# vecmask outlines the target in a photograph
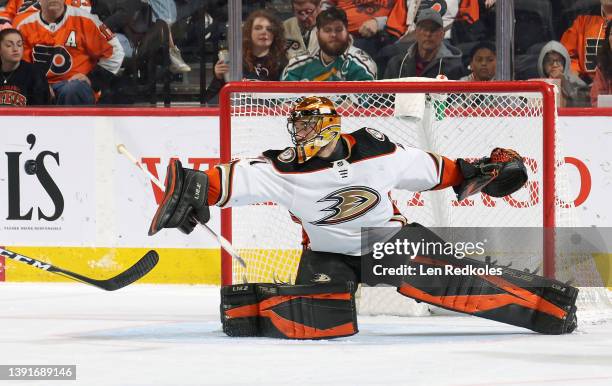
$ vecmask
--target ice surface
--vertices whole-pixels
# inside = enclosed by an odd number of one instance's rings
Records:
[[[221,332],[218,310],[218,287],[134,285],[115,292],[106,292],[80,284],[0,283],[0,364],[77,364],[77,381],[6,382],[0,380],[0,385],[261,385],[612,385],[612,323],[583,323],[574,334],[562,336],[545,336],[522,329],[472,317],[458,316],[406,317],[359,317],[360,334],[352,337],[325,341],[291,341],[260,338],[228,338]]]

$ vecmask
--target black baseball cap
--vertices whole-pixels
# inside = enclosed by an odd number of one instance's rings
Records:
[[[443,24],[442,17],[439,12],[438,12],[431,8],[427,8],[419,11],[417,17],[417,21],[416,23],[417,25],[422,22],[427,20],[431,20],[437,24],[441,27],[443,27]]]
[[[348,19],[345,11],[340,8],[335,7],[331,7],[319,13],[316,20],[316,25],[319,30],[322,26],[331,22],[339,20],[342,21],[345,26],[348,27]]]

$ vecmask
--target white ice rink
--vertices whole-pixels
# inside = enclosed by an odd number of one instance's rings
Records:
[[[0,364],[38,365],[43,364],[77,364],[77,381],[43,381],[36,383],[25,381],[0,381],[0,385],[221,385],[538,385],[612,385],[612,323],[581,323],[577,332],[563,336],[544,336],[526,330],[472,317],[440,316],[414,318],[386,317],[359,317],[359,335],[328,341],[292,341],[258,338],[228,338],[220,331],[218,288],[197,286],[134,285],[112,293],[78,284],[38,284],[0,283]]]

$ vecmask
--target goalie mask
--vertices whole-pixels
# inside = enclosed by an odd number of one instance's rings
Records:
[[[288,119],[287,127],[296,148],[298,163],[302,163],[312,158],[324,147],[340,136],[340,117],[336,112],[334,104],[328,99],[324,97],[306,97],[297,103],[292,110]]]

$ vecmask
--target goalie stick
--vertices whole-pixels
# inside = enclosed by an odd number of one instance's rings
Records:
[[[158,187],[164,192],[165,187],[157,177],[155,176],[127,150],[126,146],[122,144],[117,144],[117,151],[121,154],[125,156],[135,165]],[[246,268],[246,263],[238,254],[234,249],[230,242],[222,236],[217,234],[209,227],[205,224],[197,223],[202,227],[212,236],[216,238],[223,249],[233,257],[242,267]]]
[[[5,256],[15,261],[21,262],[42,270],[53,273],[84,283],[109,291],[114,291],[124,287],[140,279],[153,269],[160,259],[156,251],[151,250],[144,255],[140,260],[123,272],[111,278],[103,280],[95,279],[57,267],[51,264],[7,250],[0,247],[0,256]]]

